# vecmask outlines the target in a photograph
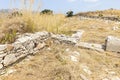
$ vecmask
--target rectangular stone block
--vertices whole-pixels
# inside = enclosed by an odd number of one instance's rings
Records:
[[[80,43],[76,44],[76,46],[84,48],[89,49],[95,50],[100,52],[104,52],[104,48],[103,45],[99,44],[88,43],[82,42],[78,42]]]
[[[118,52],[120,52],[120,39],[112,36],[108,36],[106,40],[106,45],[105,43],[106,49],[107,51]]]

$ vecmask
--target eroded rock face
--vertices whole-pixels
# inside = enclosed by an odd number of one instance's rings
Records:
[[[120,39],[112,36],[108,36],[106,40],[106,49],[107,51],[120,52]]]

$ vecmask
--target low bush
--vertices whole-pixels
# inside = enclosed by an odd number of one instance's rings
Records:
[[[39,13],[42,14],[50,14],[48,15],[53,14],[53,11],[48,9],[44,9],[44,10]]]
[[[103,14],[100,14],[97,16],[102,17],[103,17]]]
[[[73,15],[73,11],[69,11],[65,14],[67,14],[67,17],[72,17]]]

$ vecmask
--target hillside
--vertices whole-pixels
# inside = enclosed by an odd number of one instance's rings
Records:
[[[120,15],[120,10],[114,9],[107,9],[109,10],[98,11],[100,10],[96,11],[92,11],[86,12],[77,13],[76,15],[90,16],[101,16],[102,15],[104,17],[119,17]]]
[[[7,49],[3,50],[0,54],[0,59],[2,55],[3,56],[1,60],[0,67],[4,67],[0,70],[0,80],[55,80],[120,80],[120,56],[119,51],[115,52],[116,51],[108,51],[104,48],[108,46],[107,44],[106,46],[106,40],[108,36],[112,36],[117,37],[119,42],[120,34],[120,22],[101,19],[86,18],[84,17],[81,18],[78,16],[69,17],[69,18],[62,14],[55,14],[51,15],[35,13],[25,12],[26,11],[22,12],[22,16],[20,15],[9,17],[4,18],[0,19],[0,35],[1,33],[0,39],[1,47],[0,49],[2,49],[4,44],[7,44]],[[105,16],[114,15],[118,17],[120,11],[118,10],[106,10],[104,11],[99,11],[83,13],[76,14],[78,15],[97,16],[101,14]],[[15,57],[21,57],[20,55],[28,54],[29,53],[31,54],[26,56],[26,55],[19,60],[13,64],[8,65],[10,66],[5,66],[10,62],[11,64]],[[120,43],[116,43],[118,44],[112,45],[114,49],[119,46]],[[35,55],[36,49],[36,48],[40,48]],[[81,43],[87,44],[83,45],[77,46]],[[7,55],[8,61],[9,62],[6,61],[5,63],[6,57]],[[9,59],[11,53],[13,55],[11,60],[11,58],[10,57]],[[50,36],[46,36],[42,33],[46,33],[46,34]],[[77,38],[75,34],[78,30],[77,36]],[[45,32],[41,33],[43,32],[41,31],[47,31],[47,33]],[[40,35],[40,40],[39,38]]]

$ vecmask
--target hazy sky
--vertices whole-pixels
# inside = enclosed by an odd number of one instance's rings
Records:
[[[87,11],[98,10],[107,9],[111,8],[120,9],[120,0],[36,0],[34,5],[34,9],[37,9],[39,3],[40,5],[41,3],[41,10],[46,9],[51,9],[56,13],[60,13],[60,12],[64,13],[69,10],[73,10],[74,12]],[[21,5],[19,3],[20,0],[16,0],[16,3],[14,4],[9,1],[11,0],[0,0],[0,9],[7,9],[13,7],[20,7]]]

